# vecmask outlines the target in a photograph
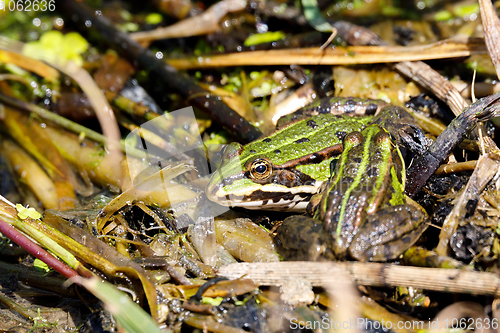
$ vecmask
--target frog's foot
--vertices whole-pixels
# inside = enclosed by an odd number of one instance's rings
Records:
[[[334,256],[331,250],[331,237],[325,232],[322,221],[303,216],[290,216],[284,220],[277,232],[275,239],[277,247],[277,252],[282,256],[284,260],[301,261],[314,261],[333,260]]]
[[[366,222],[358,231],[349,247],[350,254],[354,259],[362,261],[383,261],[392,260],[397,258],[417,241],[428,226],[425,212],[410,205],[405,205],[391,206],[381,210],[376,214],[368,216]]]

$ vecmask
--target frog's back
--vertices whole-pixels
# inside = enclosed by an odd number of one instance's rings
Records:
[[[322,114],[293,123],[275,132],[264,138],[256,140],[244,146],[240,154],[240,165],[244,165],[257,156],[265,156],[273,165],[280,166],[291,160],[317,152],[334,145],[341,144],[344,136],[353,131],[359,131],[370,122],[371,117],[362,117],[339,115]]]

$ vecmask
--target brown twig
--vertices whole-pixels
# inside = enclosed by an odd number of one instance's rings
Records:
[[[495,68],[496,69],[497,77],[500,78],[500,46],[498,42],[500,38],[500,20],[496,13],[495,9],[492,4],[491,0],[479,0],[480,14],[484,33],[485,43],[487,48],[489,52],[490,57]]]
[[[113,161],[117,163],[121,160],[122,152],[119,150],[120,132],[113,110],[90,74],[85,70],[71,61],[66,61],[57,54],[40,49],[31,53],[30,56],[46,62],[54,68],[75,80],[86,95],[95,112],[103,133],[106,138],[106,144]],[[10,51],[20,53],[26,52],[26,44],[5,37],[0,38],[0,48]]]
[[[186,277],[179,272],[172,266],[167,263],[164,264],[163,268],[174,280],[183,285],[193,285],[193,283]]]
[[[465,109],[464,112],[452,121],[429,148],[429,149],[415,159],[412,164],[407,173],[407,180],[405,188],[405,192],[408,196],[413,197],[418,193],[424,184],[451,152],[479,122],[487,120],[498,115],[500,111],[500,105],[496,104],[500,98],[500,93],[498,93],[479,100]],[[490,139],[488,143],[490,151],[498,151],[494,142]]]
[[[448,164],[441,165],[435,172],[436,175],[444,175],[449,174],[466,171],[470,171],[474,170],[477,164],[477,160],[473,160],[471,161],[463,162]]]
[[[49,66],[41,61],[25,56],[21,54],[4,50],[0,50],[0,61],[7,64],[13,64],[22,68],[29,71],[33,72],[51,82],[53,82],[59,79],[59,72],[55,69]]]
[[[253,51],[249,52],[240,52],[221,55],[180,59],[172,59],[166,60],[170,65],[178,69],[210,68],[217,67],[237,66],[288,65],[294,64],[301,65],[338,65],[367,64],[423,60],[440,59],[462,57],[474,54],[483,54],[487,51],[482,40],[478,39],[470,39],[460,40],[454,39],[437,42],[427,45],[422,45],[406,47],[400,46],[356,46],[329,48],[324,50],[316,47],[310,48]]]
[[[470,85],[466,86],[461,92],[462,97],[471,99],[472,93],[472,88],[474,91],[474,95],[478,98],[484,97],[495,93],[500,91],[500,84],[498,83],[476,82],[473,87]]]
[[[277,263],[236,263],[219,268],[218,275],[232,279],[236,279],[244,276],[261,285],[280,285],[284,280],[298,278],[307,280],[314,286],[322,286],[336,276],[339,271],[348,272],[356,283],[360,285],[377,286],[408,286],[437,291],[490,295],[500,297],[500,278],[497,274],[484,272],[475,272],[452,269],[426,268],[399,266],[390,264],[350,262],[345,263],[331,262],[281,262]]]
[[[397,71],[410,78],[422,86],[430,90],[441,100],[447,104],[455,115],[459,115],[468,104],[457,89],[445,78],[428,65],[420,61],[415,62],[403,62],[395,64],[394,67]]]
[[[0,274],[5,277],[6,276],[13,275],[20,281],[31,287],[40,289],[66,297],[75,298],[79,298],[74,288],[67,288],[65,287],[67,279],[57,276],[47,276],[47,273],[29,269],[23,265],[5,263],[7,262],[0,261]]]
[[[201,14],[196,16],[187,18],[167,27],[159,28],[154,30],[131,33],[129,37],[138,42],[144,42],[149,43],[158,39],[175,38],[203,35],[216,32],[220,29],[219,21],[229,12],[234,12],[244,10],[247,4],[245,0],[223,0],[213,5]]]

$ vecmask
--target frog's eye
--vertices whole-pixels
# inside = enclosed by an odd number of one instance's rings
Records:
[[[264,159],[258,159],[253,162],[252,163],[250,167],[250,176],[255,179],[258,180],[264,180],[268,178],[271,174],[272,170],[272,167],[270,162]]]

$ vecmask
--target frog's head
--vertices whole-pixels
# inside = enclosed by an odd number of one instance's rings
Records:
[[[294,168],[288,168],[274,164],[270,157],[263,154],[256,154],[255,148],[252,144],[244,146],[237,143],[232,143],[225,148],[219,169],[213,173],[206,189],[206,194],[209,200],[213,201],[225,206],[242,207],[249,209],[300,211],[304,210],[312,194],[316,193],[318,188],[321,184],[305,174]]]

